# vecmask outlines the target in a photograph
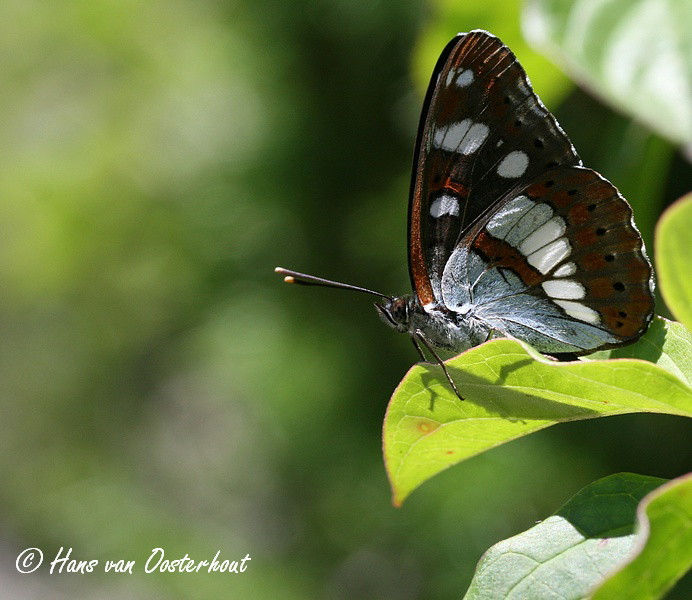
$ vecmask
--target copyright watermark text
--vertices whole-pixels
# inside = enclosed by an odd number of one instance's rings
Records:
[[[153,548],[145,563],[139,568],[135,560],[128,560],[122,559],[101,561],[97,559],[84,559],[73,557],[73,549],[61,547],[55,556],[50,562],[45,565],[51,575],[66,573],[88,574],[100,570],[105,572],[133,574],[135,568],[147,573],[196,573],[200,572],[240,574],[247,570],[251,558],[249,554],[239,560],[233,560],[222,557],[219,549],[211,559],[196,560],[187,554],[181,557],[167,558],[163,548]],[[44,564],[44,554],[41,549],[33,547],[23,550],[16,558],[15,565],[18,572],[25,574],[33,573]]]

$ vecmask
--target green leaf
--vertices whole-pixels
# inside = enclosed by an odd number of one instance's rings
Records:
[[[637,533],[631,554],[622,569],[607,580],[594,593],[591,600],[607,600],[613,598],[636,598],[642,600],[659,598],[692,567],[692,473],[663,485],[649,494],[640,504],[637,511]]]
[[[690,248],[692,248],[692,192],[668,208],[660,219],[657,227],[656,246],[657,271],[660,289],[667,304],[673,315],[688,327],[692,329],[692,279],[687,274],[689,270]]]
[[[691,358],[692,334],[680,326],[658,318],[645,336],[636,343],[619,351],[624,355],[651,357],[654,361],[626,358],[559,363],[546,359],[519,341],[502,339],[490,341],[447,361],[448,368],[465,398],[463,402],[454,395],[439,366],[419,364],[410,369],[392,396],[385,419],[383,436],[385,461],[393,492],[393,501],[397,506],[419,485],[442,470],[487,450],[557,423],[606,416],[638,412],[648,412],[692,416],[692,388],[686,383],[692,380]]]
[[[689,34],[689,25],[692,21],[692,4],[687,0],[604,0],[596,3],[591,0],[531,0],[523,13],[526,36],[575,77],[613,106],[633,116],[664,136],[678,143],[690,143],[692,139],[692,87],[689,76],[692,65],[692,38]]]
[[[467,600],[553,597],[557,589],[561,598],[584,598],[604,580],[604,575],[621,568],[637,556],[638,567],[633,563],[609,580],[595,598],[655,598],[659,595],[640,594],[644,590],[661,593],[671,586],[685,571],[690,559],[690,481],[665,484],[663,479],[626,473],[605,477],[585,487],[566,503],[556,514],[521,534],[501,542],[490,548],[480,560],[466,596]],[[672,546],[666,547],[665,536],[672,536]],[[644,512],[652,519],[650,533]],[[680,556],[672,556],[668,549],[681,552]],[[653,513],[660,515],[668,514],[668,519],[655,517]],[[637,595],[630,595],[633,589],[637,590]],[[636,533],[635,520],[639,511]]]
[[[606,351],[597,352],[583,358],[583,360],[603,360],[615,358],[636,358],[657,364],[691,386],[692,386],[692,336],[687,328],[680,323],[659,317],[655,317],[644,337],[635,344]]]

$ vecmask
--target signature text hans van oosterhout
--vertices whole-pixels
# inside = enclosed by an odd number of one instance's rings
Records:
[[[245,572],[251,559],[248,553],[240,560],[231,560],[220,557],[221,551],[217,551],[212,560],[195,560],[186,553],[184,556],[172,559],[166,558],[163,548],[157,547],[152,550],[144,565],[144,573],[197,573],[201,572],[214,573],[241,573]],[[113,560],[105,560],[101,566],[99,559],[84,560],[72,557],[72,548],[65,550],[62,546],[54,559],[49,563],[49,574],[72,573],[91,573],[100,568],[105,572],[132,574],[136,566],[136,561],[123,559]],[[40,567],[44,559],[43,552],[38,548],[27,548],[18,555],[16,561],[16,569],[21,573],[31,573]]]

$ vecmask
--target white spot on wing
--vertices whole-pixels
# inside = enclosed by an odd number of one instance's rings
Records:
[[[529,159],[527,154],[523,151],[515,150],[505,156],[497,167],[497,172],[501,177],[508,178],[517,178],[524,174],[529,164]]]
[[[511,200],[504,206],[491,218],[486,227],[487,231],[494,237],[500,239],[504,239],[509,230],[516,222],[520,217],[521,213],[529,210],[535,203],[526,196],[521,195]]]
[[[524,239],[518,248],[524,255],[528,255],[558,238],[564,234],[566,227],[565,221],[560,216],[555,216],[539,227]]]
[[[518,216],[513,225],[507,232],[504,239],[514,247],[518,247],[530,233],[536,230],[552,218],[554,214],[553,210],[548,204],[542,203],[533,203],[533,205],[526,211]]]
[[[461,141],[468,131],[472,124],[471,119],[465,119],[459,122],[450,124],[447,128],[441,127],[435,131],[433,143],[435,147],[444,149],[450,151],[456,151]]]
[[[466,137],[460,146],[459,152],[465,155],[471,154],[477,150],[485,140],[487,137],[489,132],[489,128],[487,125],[480,123],[475,123],[470,128]]]
[[[440,128],[434,133],[433,145],[438,148],[467,155],[476,151],[487,138],[489,131],[489,127],[481,123],[472,123],[470,119],[465,119],[459,122],[450,124],[448,128]]]
[[[459,212],[459,203],[456,197],[446,194],[435,199],[430,206],[430,215],[434,218],[438,218],[444,215],[458,216]]]
[[[460,87],[465,87],[469,85],[473,81],[474,75],[473,71],[469,69],[466,69],[460,73],[457,79],[456,84]]]
[[[528,262],[542,273],[545,274],[566,258],[571,253],[571,246],[565,237],[561,237],[547,245],[535,251],[527,257]]]
[[[555,300],[554,302],[562,308],[569,316],[591,324],[597,324],[601,321],[598,312],[580,303],[567,300]]]
[[[544,282],[542,286],[545,291],[551,298],[560,299],[583,299],[586,295],[586,291],[584,287],[581,283],[571,280],[549,280]]]
[[[577,269],[576,264],[572,262],[569,262],[559,267],[553,274],[554,277],[563,277],[572,275],[576,273]]]

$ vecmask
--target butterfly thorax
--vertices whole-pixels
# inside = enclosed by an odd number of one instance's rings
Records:
[[[375,305],[383,321],[401,333],[407,333],[413,336],[423,334],[427,341],[440,348],[451,351],[460,352],[477,345],[486,340],[490,333],[490,328],[475,316],[471,306],[467,310],[460,312],[453,311],[439,303],[432,303],[422,306],[416,295],[412,294],[395,298],[382,304],[376,303]]]

